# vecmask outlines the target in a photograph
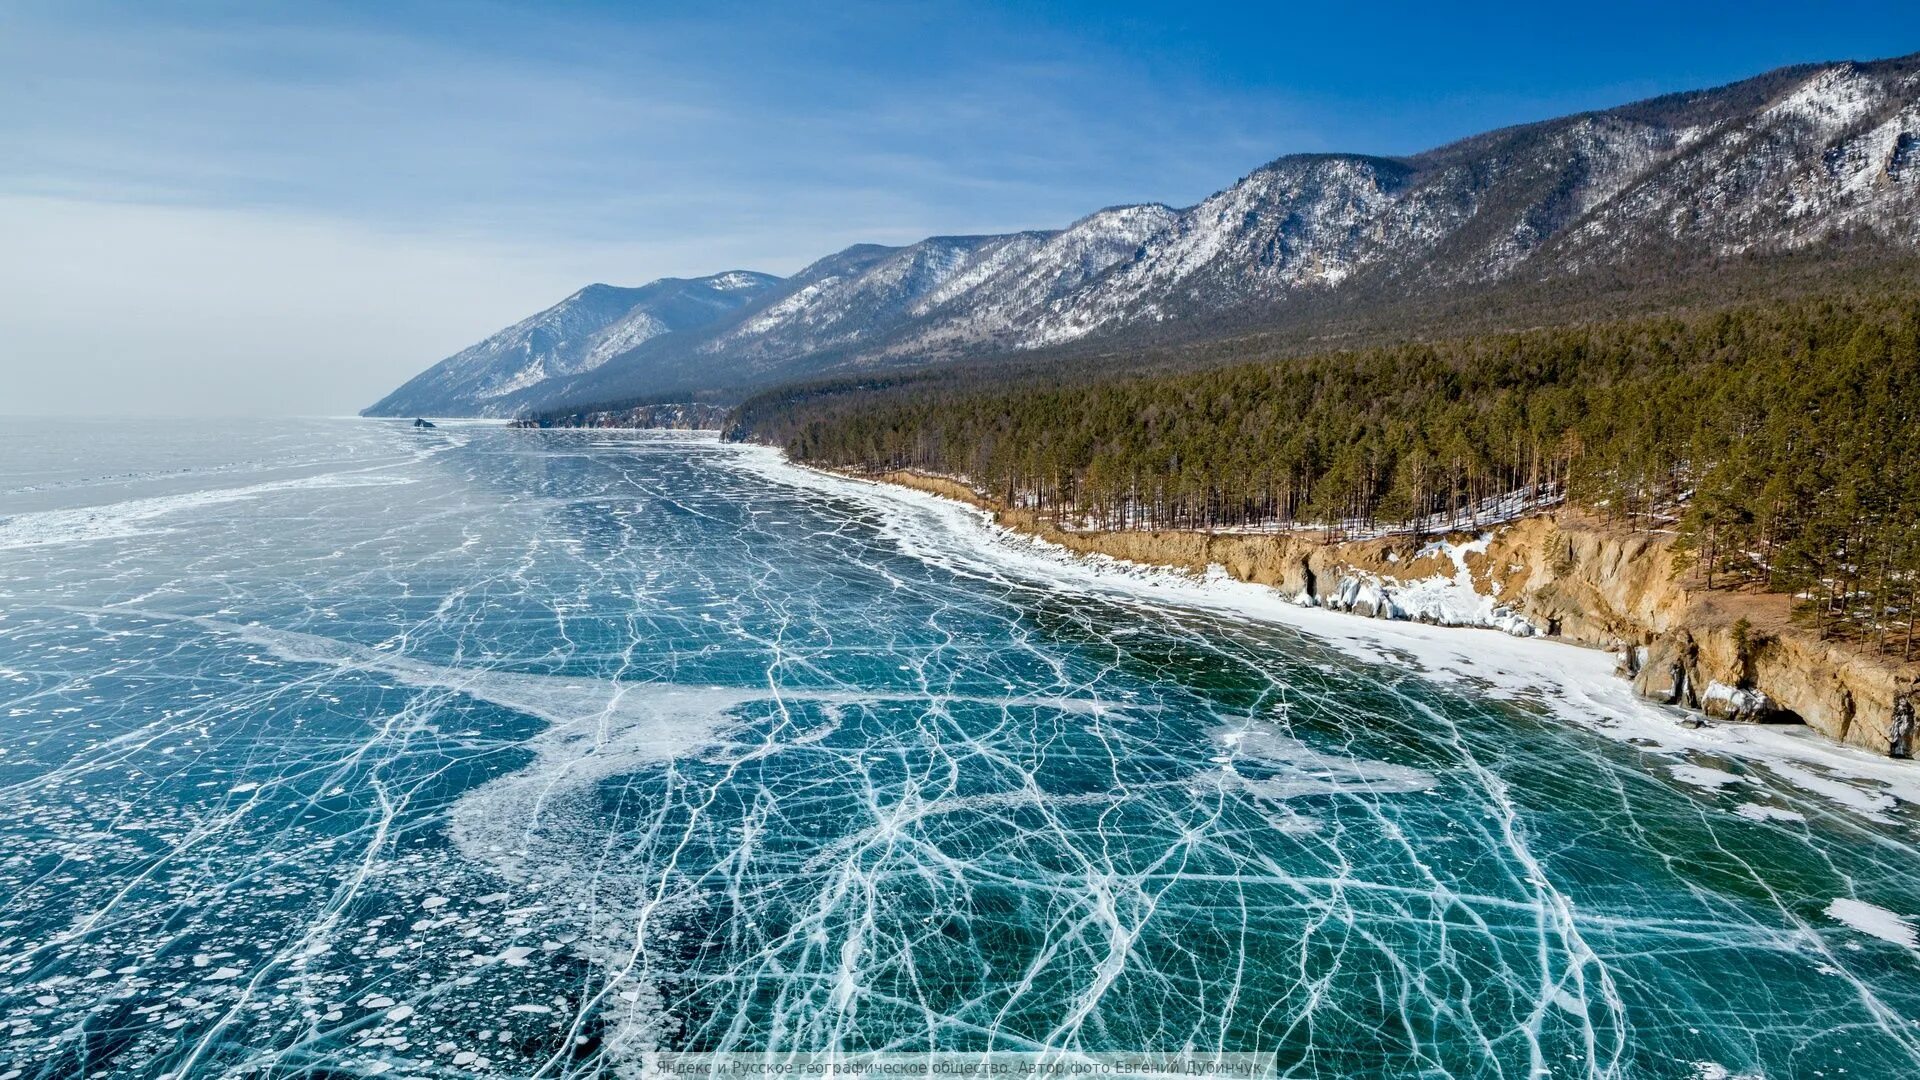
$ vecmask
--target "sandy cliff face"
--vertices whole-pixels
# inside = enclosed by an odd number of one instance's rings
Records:
[[[1772,722],[1800,720],[1832,738],[1878,752],[1905,756],[1913,750],[1912,699],[1916,689],[1916,665],[1889,662],[1819,636],[1791,622],[1787,596],[1716,593],[1686,588],[1673,563],[1672,538],[1536,517],[1498,530],[1476,575],[1476,582],[1509,598],[1546,631],[1579,643],[1624,651],[1622,670],[1644,697],[1703,711],[1718,718]]]
[[[1763,722],[1801,720],[1832,738],[1881,753],[1908,757],[1914,749],[1913,705],[1917,682],[1912,667],[1888,664],[1804,632],[1749,636],[1744,644],[1732,624],[1707,615],[1659,637],[1631,658],[1626,669],[1644,697],[1703,710],[1713,716]]]
[[[995,508],[957,480],[898,471],[880,478],[989,509],[1001,523],[1074,551],[1201,573],[1216,565],[1236,579],[1270,586],[1298,602],[1369,616],[1499,628],[1519,635],[1536,633],[1622,653],[1621,673],[1651,700],[1697,709],[1715,718],[1759,722],[1803,722],[1832,738],[1877,752],[1905,756],[1913,750],[1917,665],[1892,663],[1828,641],[1790,621],[1787,598],[1690,590],[1674,559],[1671,536],[1623,531],[1569,514],[1534,517],[1498,527],[1485,536],[1416,542],[1406,536],[1328,543],[1315,534],[1211,534],[1183,531],[1065,531],[1026,511]]]
[[[1612,647],[1663,635],[1685,621],[1690,597],[1678,583],[1668,537],[1584,526],[1545,516],[1526,519],[1495,531],[1484,554],[1474,567],[1478,587],[1518,600],[1545,633],[1588,645]]]

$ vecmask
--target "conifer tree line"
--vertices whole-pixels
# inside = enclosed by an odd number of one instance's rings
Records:
[[[1920,547],[1920,294],[1884,294],[1799,301],[1234,364],[1194,372],[1052,383],[1028,375],[1010,383],[994,370],[770,391],[735,410],[730,431],[782,445],[795,459],[862,471],[917,469],[960,477],[1008,504],[1030,507],[1069,527],[1136,529],[1326,528],[1330,531],[1471,528],[1565,498],[1626,528],[1677,530],[1681,549],[1710,587],[1789,591],[1810,624],[1898,655],[1913,656]]]

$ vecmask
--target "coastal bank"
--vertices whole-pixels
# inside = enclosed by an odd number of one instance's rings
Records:
[[[855,475],[958,500],[988,512],[999,525],[1072,551],[1200,574],[1215,570],[1241,581],[1267,586],[1294,602],[1369,617],[1488,628],[1607,650],[1621,658],[1617,670],[1644,699],[1698,711],[1707,720],[1755,723],[1801,723],[1841,743],[1893,757],[1912,756],[1920,666],[1880,657],[1842,641],[1826,640],[1793,620],[1787,595],[1706,590],[1677,566],[1672,534],[1623,530],[1565,508],[1488,527],[1482,532],[1418,540],[1407,533],[1338,542],[1316,532],[1224,532],[1070,529],[1027,510],[997,504],[957,478],[904,470]]]

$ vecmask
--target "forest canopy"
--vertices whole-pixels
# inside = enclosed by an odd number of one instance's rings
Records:
[[[798,460],[868,472],[911,468],[961,477],[1007,504],[1032,507],[1073,528],[1465,528],[1564,498],[1631,528],[1670,528],[1712,587],[1791,591],[1820,630],[1867,637],[1896,652],[1910,651],[1920,572],[1920,457],[1913,448],[1920,408],[1920,294],[1899,293],[1797,301],[1235,363],[1194,372],[1052,381],[988,368],[868,382],[851,381],[771,391],[744,402],[730,420],[732,436],[778,443]]]

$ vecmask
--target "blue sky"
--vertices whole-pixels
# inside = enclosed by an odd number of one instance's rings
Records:
[[[1278,154],[1323,149],[1403,154],[1492,127],[1732,80],[1787,63],[1920,51],[1920,4],[1514,5],[1447,11],[1442,5],[972,4],[98,4],[81,1],[0,5],[0,228],[17,239],[0,259],[0,287],[31,302],[0,318],[22,397],[67,395],[83,372],[105,411],[348,411],[434,359],[595,279],[626,284],[741,266],[783,273],[852,242],[1060,225],[1096,207],[1133,200],[1190,204]],[[0,401],[0,411],[37,411],[32,401]]]

